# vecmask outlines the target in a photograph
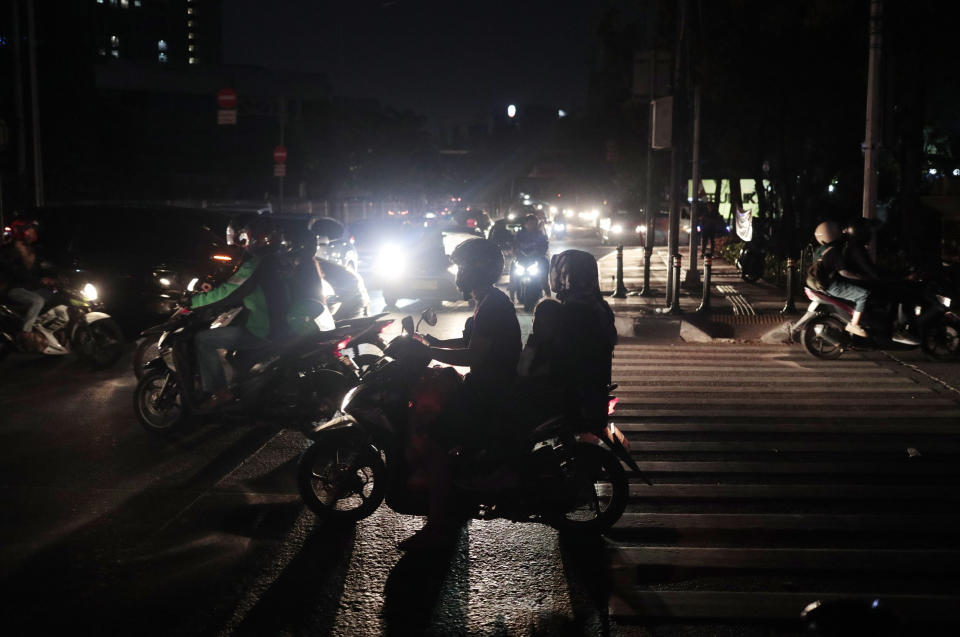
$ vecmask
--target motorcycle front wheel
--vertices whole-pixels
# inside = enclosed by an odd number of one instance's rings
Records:
[[[847,338],[843,323],[837,318],[830,316],[819,316],[810,321],[804,328],[802,335],[802,342],[806,351],[811,355],[822,360],[835,360],[843,354]]]
[[[319,440],[303,451],[297,466],[297,486],[304,503],[317,515],[337,522],[355,522],[372,514],[380,505],[385,497],[387,474],[386,467],[378,452],[370,446],[359,446],[350,441],[330,442]]]
[[[137,379],[141,379],[144,373],[144,368],[147,363],[160,357],[158,345],[160,334],[143,337],[138,344],[133,357],[133,369]]]
[[[133,397],[134,409],[139,422],[147,430],[154,433],[169,434],[183,427],[189,421],[189,414],[183,403],[183,397],[175,377],[166,370],[151,369],[145,372],[136,386]]]
[[[92,323],[79,325],[71,345],[77,354],[95,368],[99,369],[109,367],[115,364],[123,354],[124,340],[122,329],[112,318],[103,318]]]
[[[941,321],[934,325],[930,326],[924,332],[921,342],[921,350],[930,358],[936,360],[952,360],[960,357],[960,331],[957,324]]]
[[[606,532],[618,521],[625,510],[629,493],[628,479],[620,462],[612,452],[594,444],[579,442],[572,449],[572,458],[568,461],[562,487],[566,492],[567,510],[549,515],[547,521],[563,534],[580,537],[593,536]]]

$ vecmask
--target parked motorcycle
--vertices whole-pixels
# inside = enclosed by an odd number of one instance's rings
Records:
[[[348,329],[330,329],[290,339],[283,343],[265,343],[261,348],[231,352],[227,355],[235,375],[231,386],[237,401],[220,407],[217,411],[251,414],[293,426],[306,426],[335,412],[343,395],[359,381],[357,366],[343,352],[351,340]],[[181,309],[169,322],[146,331],[146,337],[159,332],[158,349],[160,357],[148,362],[134,392],[134,409],[140,423],[151,432],[170,433],[184,426],[196,416],[203,397],[196,365],[194,336],[203,329],[216,329],[229,323],[232,310],[212,320],[201,318],[203,314]],[[333,318],[325,309],[323,323],[333,328]]]
[[[511,274],[512,287],[516,297],[527,312],[531,311],[542,296],[543,284],[547,273],[542,266],[542,260],[540,256],[520,253],[515,260],[511,267]]]
[[[846,350],[870,350],[875,349],[904,350],[919,347],[930,357],[940,359],[955,357],[960,347],[960,317],[949,309],[953,299],[931,291],[922,295],[906,317],[910,333],[918,337],[916,344],[895,340],[895,327],[886,310],[869,305],[860,322],[869,335],[865,338],[854,336],[844,329],[851,320],[854,309],[850,302],[829,295],[825,292],[805,287],[805,293],[811,302],[804,316],[792,326],[790,332],[793,340],[799,339],[808,353],[817,358],[828,360],[839,358]]]
[[[393,510],[405,515],[426,515],[427,507],[426,485],[417,479],[416,462],[408,457],[414,437],[413,425],[424,406],[437,406],[457,388],[456,375],[450,368],[428,368],[430,356],[426,348],[412,337],[415,332],[412,317],[403,318],[403,333],[390,342],[385,355],[345,397],[337,415],[306,434],[314,443],[302,453],[297,469],[297,484],[303,501],[317,514],[335,521],[355,521],[371,515],[384,501]],[[623,434],[603,416],[590,423],[579,414],[557,414],[530,431],[512,459],[502,459],[499,466],[515,478],[512,482],[493,484],[473,479],[478,456],[462,454],[455,457],[455,498],[474,519],[504,518],[519,522],[545,522],[564,532],[581,535],[604,533],[622,516],[628,497],[628,480],[622,461],[638,474],[640,470],[631,457]]]
[[[764,248],[759,241],[755,240],[744,243],[735,263],[740,270],[741,277],[744,281],[752,283],[757,281],[763,276],[766,256]]]
[[[6,301],[0,303],[0,361],[13,350],[50,355],[64,355],[72,352],[94,368],[104,368],[113,365],[123,353],[124,339],[120,326],[107,314],[101,311],[103,305],[98,299],[98,289],[88,282],[82,289],[74,289],[66,286],[56,289],[52,298],[44,305],[29,338],[18,337],[22,330],[23,318],[20,307]]]

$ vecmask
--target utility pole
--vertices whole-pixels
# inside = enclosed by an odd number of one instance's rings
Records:
[[[279,108],[280,138],[280,146],[285,147],[285,130],[286,108],[286,101],[284,96],[279,96]],[[282,213],[284,209],[284,176],[280,175],[278,178],[279,199],[278,206],[278,212]]]
[[[645,213],[645,224],[647,229],[645,235],[643,274],[643,289],[639,292],[640,296],[648,297],[654,295],[650,285],[651,263],[655,239],[655,226],[656,220],[653,195],[653,166],[654,154],[653,150],[654,122],[653,114],[656,86],[656,49],[654,40],[655,34],[651,19],[650,24],[651,38],[649,84],[649,102],[648,127],[649,131],[646,172]]]
[[[864,147],[864,180],[862,217],[868,219],[875,219],[877,199],[877,153],[880,140],[880,109],[879,80],[882,44],[883,2],[879,0],[871,0],[868,76],[866,108],[866,127]],[[872,258],[876,259],[876,244],[874,238],[869,247]]]
[[[688,0],[679,0],[679,14],[677,20],[673,85],[672,141],[671,146],[672,159],[671,164],[671,205],[669,219],[668,244],[669,264],[673,263],[678,254],[679,242],[679,219],[682,200],[686,199],[686,183],[683,157],[684,151],[684,131],[686,123],[685,93],[686,89],[686,60],[685,51],[688,5]],[[671,291],[676,288],[674,280],[674,268],[668,267],[668,307],[679,307],[679,303],[670,301]]]
[[[31,108],[34,187],[34,201],[36,206],[42,206],[44,202],[43,174],[41,150],[41,132],[39,114],[39,102],[38,91],[36,39],[34,1],[27,0],[28,55],[31,93]]]
[[[700,134],[700,117],[701,95],[699,85],[694,90],[694,113],[692,159],[692,189],[693,193],[690,211],[689,255],[688,269],[685,276],[685,282],[689,284],[697,284],[700,280],[699,272],[697,268],[697,254],[699,234],[697,220],[699,196],[700,170],[699,166]]]
[[[22,37],[21,33],[20,0],[12,0],[12,32],[13,44],[14,78],[13,84],[16,113],[17,141],[17,167],[18,185],[16,198],[21,202],[23,201],[27,176],[27,163],[26,154],[27,150],[26,123],[23,88]]]

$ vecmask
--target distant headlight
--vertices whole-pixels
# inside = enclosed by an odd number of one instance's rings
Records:
[[[609,230],[611,225],[611,220],[608,218],[604,218],[600,220],[599,225],[601,229],[605,230]]]
[[[158,280],[159,285],[163,287],[168,287],[172,284],[171,280],[165,277],[159,277]]]
[[[637,231],[641,233],[645,233],[647,230],[646,226],[642,224],[637,227]]]
[[[88,283],[84,285],[81,291],[83,298],[88,301],[93,301],[97,300],[98,296],[98,291],[96,287],[92,283]]]
[[[555,223],[554,226],[554,231],[557,232],[563,232],[565,229],[565,224],[561,223]]]
[[[393,244],[387,244],[382,247],[379,254],[375,268],[376,273],[380,276],[387,279],[397,279],[403,275],[406,271],[408,258],[404,251],[400,246]]]
[[[612,226],[611,231],[614,234],[620,234],[624,231],[622,225],[617,224]]]
[[[939,295],[936,295],[936,299],[947,308],[951,307],[951,302],[952,304],[951,298]]]
[[[514,267],[514,272],[518,275],[523,275],[526,271],[525,267],[520,264],[521,263],[516,263]]]

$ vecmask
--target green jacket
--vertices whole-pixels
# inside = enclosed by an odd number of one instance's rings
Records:
[[[242,297],[242,304],[246,310],[243,324],[249,332],[262,339],[266,339],[270,336],[271,328],[270,316],[266,296],[261,286],[256,280],[257,269],[263,263],[260,258],[249,255],[227,281],[208,292],[197,294],[191,300],[191,308],[199,308],[223,302],[224,308],[235,307]]]

